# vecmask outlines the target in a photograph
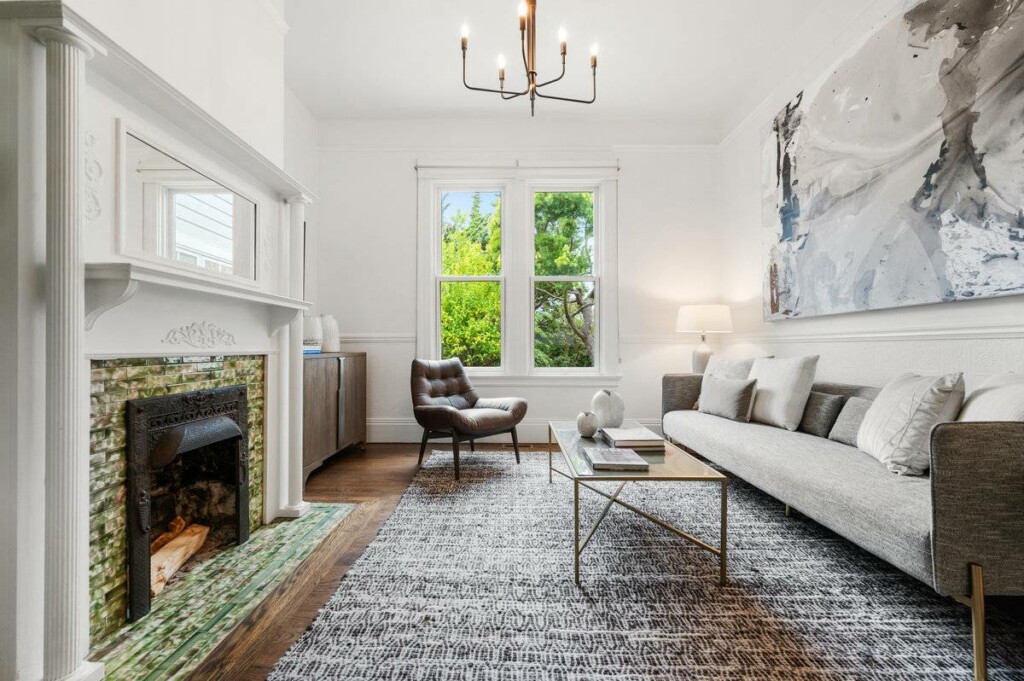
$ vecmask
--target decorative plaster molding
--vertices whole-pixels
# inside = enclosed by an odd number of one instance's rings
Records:
[[[102,208],[97,189],[99,182],[103,175],[104,170],[96,155],[97,136],[90,132],[84,135],[84,165],[83,172],[85,180],[85,185],[83,193],[84,199],[84,215],[87,220],[96,220],[102,215]]]
[[[907,328],[890,331],[876,331],[845,333],[797,334],[774,335],[759,333],[738,333],[721,336],[715,340],[724,344],[748,343],[784,344],[874,342],[915,341],[1002,339],[1017,339],[1024,338],[1024,326],[1010,325],[958,328]]]
[[[226,346],[232,346],[237,344],[234,335],[213,323],[203,321],[187,324],[169,331],[161,342],[172,345],[179,345],[184,344],[196,348],[211,348],[219,345]]]
[[[340,336],[340,342],[344,344],[416,344],[416,335],[414,334],[371,333],[373,334],[349,334]]]

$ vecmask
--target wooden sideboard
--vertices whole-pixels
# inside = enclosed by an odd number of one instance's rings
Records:
[[[366,439],[366,354],[361,352],[340,352],[304,356],[303,399],[303,457],[304,479],[327,459],[343,449],[356,444],[365,445]]]

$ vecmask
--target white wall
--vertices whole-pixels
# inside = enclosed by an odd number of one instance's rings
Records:
[[[772,354],[781,355],[820,354],[819,379],[879,385],[901,371],[966,371],[969,388],[993,372],[1024,370],[1024,296],[808,319],[764,323],[761,308],[765,241],[761,224],[761,145],[770,120],[784,103],[872,33],[875,26],[904,8],[910,0],[877,0],[812,14],[794,38],[778,48],[787,55],[775,89],[719,146],[679,146],[679,127],[669,123],[503,120],[338,121],[322,124],[319,174],[321,223],[314,265],[319,271],[310,294],[320,311],[338,315],[349,348],[369,351],[370,436],[373,441],[416,440],[407,387],[408,365],[415,351],[415,238],[416,212],[415,161],[498,161],[514,158],[617,158],[621,160],[619,233],[622,383],[629,416],[654,424],[659,417],[660,376],[667,371],[688,371],[693,338],[678,337],[671,328],[678,303],[723,300],[733,306],[737,333],[716,339],[719,352],[732,355]],[[510,387],[503,390],[530,398],[527,433],[537,440],[547,418],[567,418],[586,405],[592,389]]]
[[[287,29],[281,14],[280,0],[176,0],[169,2],[158,0],[69,0],[68,5],[177,89],[278,165],[283,163],[284,102],[284,40]]]
[[[762,321],[762,281],[766,243],[761,225],[761,146],[773,116],[793,96],[872,33],[875,25],[898,13],[905,4],[902,0],[878,0],[864,9],[845,8],[846,16],[831,16],[828,23],[807,27],[799,44],[791,47],[793,67],[775,90],[724,142],[721,151],[725,195],[722,216],[728,242],[722,269],[722,295],[733,307],[737,331],[727,344],[729,354],[775,353],[779,355],[820,354],[819,379],[879,385],[901,371],[936,372],[965,371],[969,388],[987,375],[1007,370],[1024,371],[1024,296],[904,308],[893,310],[769,322]]]
[[[287,86],[284,92],[284,156],[283,170],[312,192],[318,195],[319,167],[319,159],[318,136],[319,124],[303,103]],[[306,206],[305,214],[306,228],[306,242],[305,247],[309,253],[315,252],[316,245],[318,205],[314,203]],[[304,286],[307,300],[311,299],[310,292],[315,288],[317,273],[317,258],[306,258],[306,266]]]
[[[719,284],[717,265],[721,248],[714,213],[720,197],[716,149],[672,145],[673,131],[670,125],[635,126],[625,123],[577,125],[526,118],[520,121],[364,121],[330,122],[321,124],[319,232],[315,251],[319,276],[311,295],[319,312],[337,315],[348,349],[366,349],[369,363],[369,428],[371,441],[418,441],[421,434],[412,417],[408,384],[410,363],[415,353],[416,289],[416,162],[507,162],[516,158],[535,161],[620,161],[619,194],[619,295],[623,393],[628,416],[657,424],[660,417],[660,377],[664,372],[689,370],[690,339],[677,337],[672,327],[679,302],[715,299]],[[531,407],[520,436],[527,441],[546,440],[545,420],[571,417],[588,406],[595,387],[544,388],[519,386],[482,388],[484,395],[515,394],[527,397]]]

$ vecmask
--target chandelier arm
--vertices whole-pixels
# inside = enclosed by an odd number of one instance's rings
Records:
[[[593,70],[593,93],[591,99],[585,99],[571,98],[552,95],[545,95],[538,90],[536,93],[538,97],[556,100],[576,103],[591,104],[595,102],[597,94],[596,91],[596,69]]]
[[[563,79],[565,75],[566,71],[566,67],[565,58],[563,54],[562,62],[562,66],[561,73],[558,77],[539,84],[536,86],[539,88],[555,83]]]
[[[509,100],[514,99],[525,95],[530,91],[525,89],[525,91],[513,93],[508,93],[502,92],[502,99]]]
[[[466,88],[473,91],[501,94],[503,98],[506,93],[504,90],[487,88],[474,86],[469,85],[467,81],[466,68],[466,55],[464,49],[463,54],[463,83]],[[527,93],[528,90],[521,93],[518,93],[514,96],[520,96]]]

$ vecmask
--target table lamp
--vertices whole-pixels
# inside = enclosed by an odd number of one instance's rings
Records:
[[[712,333],[729,333],[733,331],[730,308],[726,305],[718,304],[708,305],[684,305],[679,307],[675,331],[682,333],[698,333],[701,337],[701,343],[693,352],[693,373],[704,373],[712,353],[706,342],[706,335]]]

